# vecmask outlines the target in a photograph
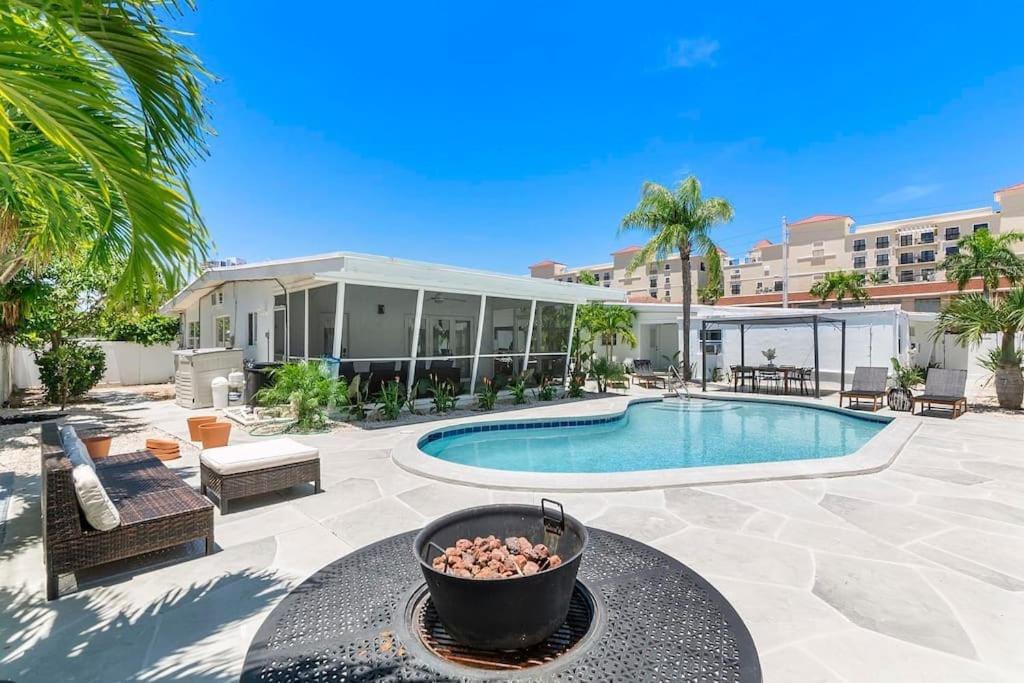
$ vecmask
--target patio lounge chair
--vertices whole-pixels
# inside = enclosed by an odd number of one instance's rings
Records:
[[[72,464],[56,425],[50,422],[43,425],[41,439],[42,499],[42,524],[47,600],[58,598],[58,576],[115,561],[185,544],[195,539],[204,539],[207,555],[213,550],[214,514],[212,502],[197,492],[149,451],[111,455],[95,463],[95,474],[118,514],[116,526],[104,531],[92,527],[87,521],[76,491]]]
[[[840,392],[840,407],[843,407],[844,398],[848,400],[848,408],[859,407],[862,401],[871,401],[872,413],[883,407],[888,377],[888,367],[872,367],[860,366],[855,368],[854,375],[850,390]]]
[[[651,361],[644,359],[637,359],[632,362],[633,368],[633,373],[630,381],[644,387],[650,388],[651,387],[658,388],[659,384],[661,388],[665,388],[665,376],[654,372]]]
[[[919,404],[930,410],[933,405],[946,406],[951,412],[951,417],[955,419],[967,411],[967,404],[965,393],[967,370],[958,370],[935,368],[928,369],[925,389],[923,394],[912,398],[911,412]]]

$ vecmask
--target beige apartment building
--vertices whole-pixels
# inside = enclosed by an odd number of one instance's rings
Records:
[[[682,269],[678,254],[671,255],[667,260],[651,263],[630,273],[626,270],[641,247],[630,246],[612,253],[612,262],[569,268],[564,264],[551,260],[545,260],[530,266],[530,273],[533,278],[552,279],[564,282],[578,282],[582,272],[592,272],[604,287],[612,287],[626,290],[629,302],[682,302]],[[691,269],[694,301],[698,289],[707,283],[705,263],[700,257],[691,257]]]
[[[983,229],[995,234],[1013,231],[1024,232],[1024,183],[997,190],[993,197],[996,205],[857,226],[851,216],[826,214],[812,216],[789,224],[788,264],[786,268],[785,245],[764,239],[755,243],[744,258],[723,259],[724,296],[717,302],[722,305],[779,306],[783,300],[784,278],[788,276],[788,304],[799,307],[819,307],[821,303],[808,290],[829,271],[854,270],[866,274],[871,303],[898,304],[906,311],[937,312],[957,291],[956,286],[946,281],[938,264],[957,249],[957,241],[963,236]],[[651,265],[627,277],[624,269],[639,248],[630,247],[613,254],[613,263],[570,269],[558,262],[546,261],[531,266],[531,276],[576,281],[583,270],[594,272],[605,286],[624,288],[633,301],[681,301],[681,279],[678,261]],[[697,289],[707,281],[702,262],[694,259],[694,302]],[[969,283],[967,290],[981,290],[980,281]]]

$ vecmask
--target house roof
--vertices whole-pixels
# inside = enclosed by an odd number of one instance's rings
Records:
[[[531,299],[567,303],[585,303],[591,301],[623,302],[627,296],[623,290],[534,278],[430,263],[348,252],[335,252],[314,256],[208,269],[162,306],[161,311],[167,313],[184,311],[205,294],[227,283],[260,280],[274,282],[290,291],[316,285],[342,282],[360,285],[416,290],[420,289],[474,295]]]
[[[612,255],[616,255],[635,252],[640,251],[642,247],[635,245],[631,245],[613,252],[612,251]]]
[[[996,195],[1001,194],[1007,192],[1014,192],[1020,190],[1024,190],[1024,183],[1020,183],[1013,185],[1009,186],[996,190]]]
[[[844,215],[820,214],[816,214],[797,221],[791,222],[788,224],[791,226],[840,219],[847,219],[851,217]]]
[[[531,268],[554,265],[565,265],[560,262],[548,259],[549,260],[543,260],[529,266]]]
[[[761,239],[753,245],[753,249],[759,249],[768,246],[772,246],[772,241],[765,239]]]

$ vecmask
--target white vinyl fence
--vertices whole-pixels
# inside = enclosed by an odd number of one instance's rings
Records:
[[[137,385],[162,383],[171,381],[174,371],[173,344],[146,346],[130,342],[108,341],[90,341],[89,343],[99,346],[104,350],[106,357],[106,372],[101,382],[106,384]],[[12,383],[15,388],[29,388],[41,385],[38,369],[33,351],[24,347],[14,347],[10,357]]]

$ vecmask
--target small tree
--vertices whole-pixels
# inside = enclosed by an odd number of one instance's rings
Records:
[[[960,344],[967,346],[980,344],[985,334],[1001,334],[1000,352],[997,366],[994,373],[997,397],[1001,408],[1020,409],[1024,396],[1024,379],[1015,344],[1015,336],[1024,329],[1024,287],[1017,286],[1004,297],[989,300],[984,294],[968,294],[955,298],[939,313],[935,334],[952,333]]]
[[[46,397],[49,402],[60,405],[61,411],[65,408],[69,400],[83,396],[102,379],[106,368],[104,351],[96,345],[82,344],[76,341],[68,341],[61,345],[48,350],[37,355],[36,362],[40,371],[40,378],[45,390]]]
[[[835,271],[828,273],[811,287],[810,294],[819,298],[823,304],[830,298],[835,298],[839,309],[843,307],[844,300],[848,298],[858,301],[868,300],[870,297],[865,287],[865,275],[859,272],[849,271]]]

